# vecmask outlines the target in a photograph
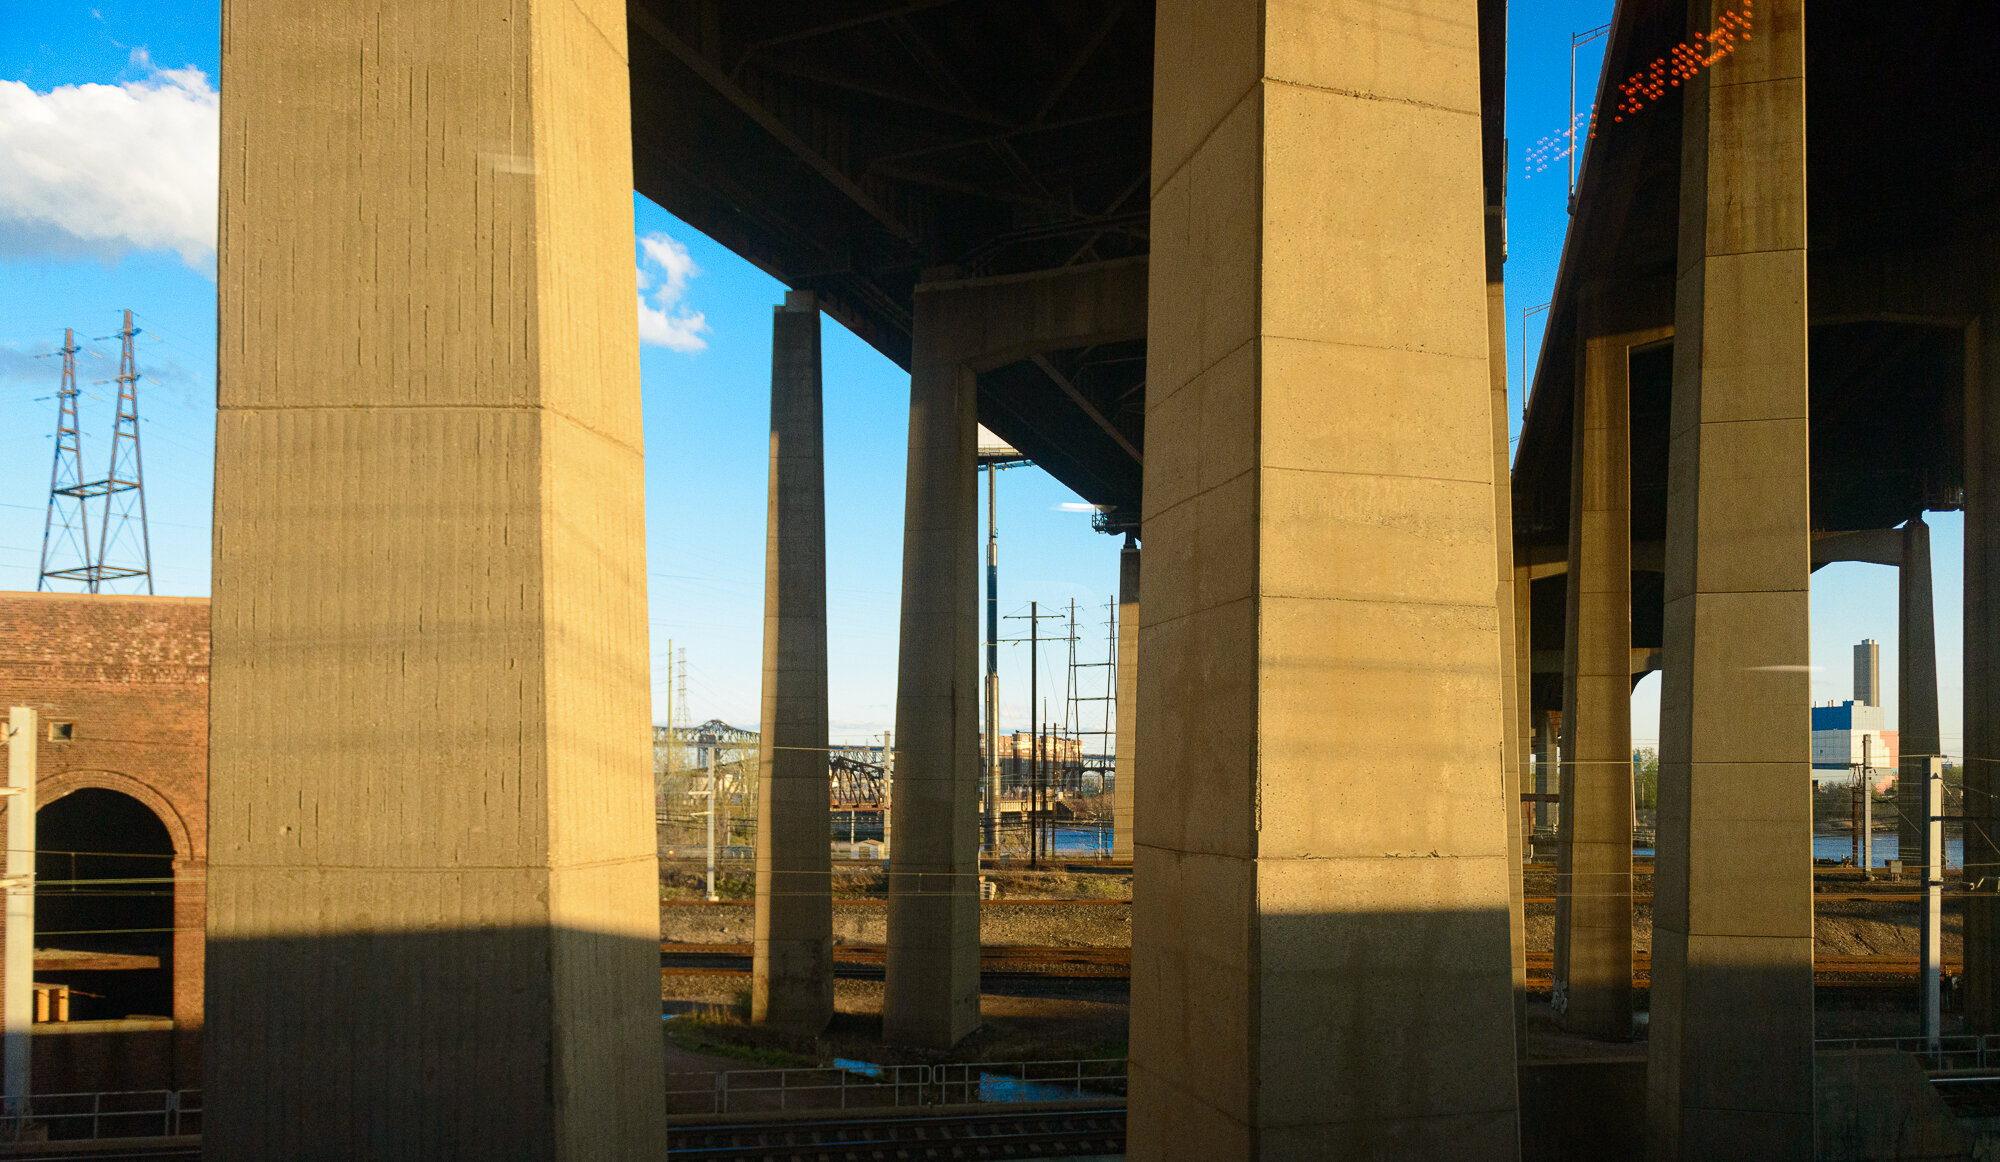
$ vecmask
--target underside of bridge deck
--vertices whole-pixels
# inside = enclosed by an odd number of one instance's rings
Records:
[[[745,6],[701,0],[632,0],[629,6],[635,181],[640,192],[792,287],[816,291],[827,312],[900,366],[910,366],[915,285],[940,278],[985,278],[1142,255],[1147,252],[1149,172],[1154,5],[1127,0],[998,0],[988,3],[781,0]],[[1050,353],[982,373],[978,387],[980,421],[1084,497],[1137,521],[1143,441],[1143,343],[1123,343]]]

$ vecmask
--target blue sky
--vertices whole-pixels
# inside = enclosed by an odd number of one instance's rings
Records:
[[[113,375],[119,309],[137,312],[149,512],[158,592],[207,594],[214,409],[213,155],[212,100],[219,55],[217,3],[114,2],[14,4],[0,35],[0,408],[0,588],[34,588],[49,479],[57,366],[47,357],[68,325],[88,342],[78,362],[86,472],[108,457]],[[758,714],[771,307],[783,298],[781,285],[642,198],[635,198],[635,256],[648,280],[642,368],[647,448],[648,540],[656,715],[664,715],[668,645],[687,650],[692,715],[752,724]],[[828,468],[831,715],[836,740],[857,740],[893,726],[907,376],[830,320],[824,330]],[[1565,127],[1571,35],[1609,20],[1611,0],[1542,0],[1513,5],[1508,122],[1511,147],[1508,307],[1513,426],[1518,431],[1522,343],[1531,366],[1539,354],[1540,319],[1523,331],[1521,311],[1549,298],[1567,219],[1561,162],[1527,175],[1522,161],[1535,144]],[[1091,532],[1074,494],[1031,467],[1001,474],[1002,613],[1077,604],[1081,660],[1103,660],[1106,600],[1115,591],[1118,542]],[[1869,635],[1883,642],[1886,699],[1894,722],[1895,570],[1843,564],[1814,576],[1813,699],[1847,696],[1852,642]],[[1959,749],[1960,522],[1956,514],[1933,515],[1945,747]],[[1026,648],[1003,646],[1003,726],[1026,726]],[[1648,679],[1634,696],[1634,737],[1647,744],[1657,736],[1657,679]],[[1602,41],[1578,56],[1580,103],[1594,90]],[[1043,662],[1042,690],[1062,690],[1061,657]],[[1003,622],[1003,638],[1025,626]]]

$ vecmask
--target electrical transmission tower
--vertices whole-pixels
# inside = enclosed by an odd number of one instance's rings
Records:
[[[38,588],[47,591],[51,579],[84,579],[78,574],[87,573],[92,562],[86,505],[80,490],[83,482],[76,398],[75,356],[80,349],[75,342],[73,329],[66,328],[63,346],[57,353],[62,357],[61,385],[57,396],[59,404],[51,488],[41,555]],[[74,561],[73,567],[51,569],[53,560]]]
[[[73,331],[66,329],[63,388],[60,397],[55,458],[39,585],[46,589],[51,580],[80,582],[93,595],[109,583],[144,580],[146,593],[153,593],[138,422],[137,373],[133,339],[140,333],[132,324],[132,312],[126,309],[118,336],[122,340],[117,407],[108,473],[102,480],[81,481],[81,450],[76,416]],[[51,547],[60,514],[65,541],[77,551],[79,564],[51,570]],[[102,502],[100,533],[93,550],[88,533],[90,501]],[[66,503],[74,501],[74,527]],[[72,529],[81,531],[80,544]]]

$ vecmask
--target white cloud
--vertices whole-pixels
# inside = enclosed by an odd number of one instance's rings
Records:
[[[1051,507],[1051,511],[1082,513],[1094,513],[1100,510],[1100,506],[1092,504],[1079,502],[1061,502]]]
[[[682,302],[689,282],[701,273],[684,245],[663,233],[651,233],[638,238],[641,261],[638,270],[638,322],[641,342],[689,353],[705,349],[708,343],[700,336],[710,330],[702,313],[689,310]]]
[[[40,94],[21,81],[0,81],[0,197],[0,256],[95,254],[111,260],[129,250],[174,249],[189,266],[213,272],[219,149],[219,96],[206,75],[197,69],[158,69],[141,49],[134,49],[130,61],[147,75],[126,83],[67,85]]]

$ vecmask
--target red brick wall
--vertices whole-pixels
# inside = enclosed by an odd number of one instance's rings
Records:
[[[203,1002],[203,943],[206,828],[209,601],[191,598],[0,592],[0,717],[10,706],[29,706],[40,712],[39,797],[41,806],[87,786],[121,791],[146,804],[164,823],[176,849],[173,1011],[177,1047],[172,1083],[177,1087],[199,1086],[199,1040]],[[95,1088],[122,1089],[163,1084],[153,1076],[124,1085],[114,1072]],[[71,741],[50,741],[50,723],[72,723]]]

